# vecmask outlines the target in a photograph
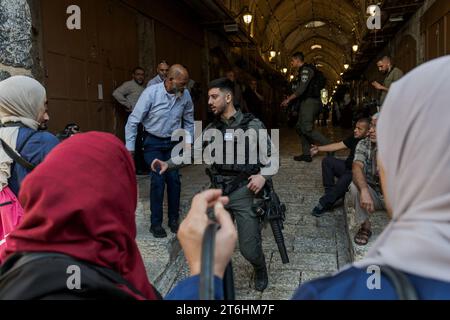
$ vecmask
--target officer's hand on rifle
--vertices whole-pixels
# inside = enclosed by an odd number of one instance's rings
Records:
[[[250,182],[248,186],[248,189],[256,194],[260,193],[260,192],[264,187],[266,183],[266,179],[261,175],[254,175],[249,178],[249,180]]]
[[[214,208],[215,216],[220,228],[217,232],[216,236],[214,264],[214,274],[220,278],[224,277],[225,270],[230,261],[236,245],[237,237],[237,232],[230,215],[223,207],[230,201],[227,197],[221,197],[223,191],[219,190],[208,190],[194,197],[191,208],[186,218],[181,225],[179,230],[178,237],[182,247],[192,275],[194,276],[200,274],[201,270],[201,261],[203,236],[207,227],[211,222],[208,217],[207,212],[208,208]]]
[[[169,167],[167,163],[163,161],[156,159],[152,162],[151,168],[153,172],[158,172],[158,168],[159,170],[159,174],[161,175],[163,174],[167,171]]]

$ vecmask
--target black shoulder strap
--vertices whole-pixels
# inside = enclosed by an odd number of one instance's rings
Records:
[[[382,266],[381,269],[382,274],[386,276],[390,280],[394,287],[397,293],[399,300],[419,300],[416,290],[410,281],[404,273],[391,267],[387,266]]]
[[[4,278],[28,264],[30,264],[40,260],[51,259],[60,259],[68,261],[73,261],[72,264],[81,265],[87,268],[94,270],[103,277],[114,283],[125,286],[132,292],[138,295],[142,295],[143,294],[119,274],[113,270],[93,265],[73,258],[64,254],[56,253],[48,253],[44,252],[42,253],[23,253],[14,255],[7,260],[6,260],[0,270],[0,276]],[[153,289],[157,297],[162,300],[161,294],[153,286]]]
[[[30,171],[34,170],[36,166],[31,163],[22,157],[20,154],[28,142],[37,132],[38,131],[33,131],[25,140],[22,144],[18,149],[17,152],[10,147],[3,139],[0,139],[1,144],[4,150],[9,157],[15,162],[19,164],[25,168]]]
[[[35,166],[31,163],[26,160],[22,157],[15,151],[2,139],[0,139],[1,144],[4,150],[9,157],[15,162],[19,164],[25,168],[31,171],[35,169]]]

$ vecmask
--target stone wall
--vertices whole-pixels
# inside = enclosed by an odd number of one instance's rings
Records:
[[[408,22],[396,35],[388,44],[383,51],[383,53],[390,54],[395,57],[404,36],[409,35],[413,37],[416,41],[417,45],[417,66],[424,62],[425,58],[425,41],[424,36],[421,32],[420,26],[422,17],[430,7],[436,0],[427,0],[424,4],[414,15]],[[365,73],[367,79],[375,79],[380,77],[380,76],[376,67],[376,62],[378,61],[373,60],[369,65],[369,66]]]
[[[424,4],[416,13],[411,19],[397,34],[394,39],[390,43],[391,48],[392,46],[393,51],[397,51],[399,49],[400,43],[403,37],[407,35],[411,36],[416,40],[417,44],[417,65],[422,64],[425,60],[425,38],[421,31],[421,20],[423,16],[426,12],[436,0],[427,0]]]
[[[153,78],[157,72],[156,67],[157,63],[156,60],[155,37],[154,20],[139,14],[137,17],[138,23],[138,33],[139,55],[139,65],[145,69],[148,78]]]
[[[0,0],[0,81],[12,75],[31,75],[33,66],[32,49],[32,22],[30,6],[26,0]]]

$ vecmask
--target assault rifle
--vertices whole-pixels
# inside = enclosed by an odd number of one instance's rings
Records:
[[[281,257],[283,264],[289,264],[289,259],[286,248],[285,243],[283,232],[284,227],[284,223],[286,216],[286,206],[280,200],[274,189],[273,182],[270,180],[268,180],[262,192],[262,200],[254,207],[255,211],[262,220],[266,222],[270,223],[274,237],[278,247]]]

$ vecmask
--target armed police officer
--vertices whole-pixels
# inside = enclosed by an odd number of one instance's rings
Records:
[[[260,219],[253,209],[255,196],[265,187],[267,180],[277,173],[279,160],[274,156],[276,152],[269,137],[263,137],[260,130],[265,128],[262,122],[250,114],[245,114],[235,108],[233,101],[234,97],[233,90],[234,84],[229,80],[225,78],[213,81],[209,86],[209,105],[216,118],[204,131],[199,144],[194,143],[194,153],[206,151],[218,140],[223,139],[223,144],[210,154],[215,153],[215,160],[207,163],[213,163],[207,170],[212,182],[212,188],[223,189],[223,195],[229,197],[229,203],[227,207],[236,220],[241,253],[253,266],[255,270],[255,290],[264,291],[268,284],[268,279],[266,263],[262,248],[261,226]],[[152,170],[162,173],[182,166],[181,156],[176,156],[167,162],[155,160],[152,165]],[[205,142],[205,136],[210,136],[213,131],[215,137]],[[260,152],[267,142],[266,156]],[[226,161],[221,161],[217,155],[222,152]],[[251,160],[257,155],[256,161]],[[235,149],[230,151],[230,146]]]
[[[282,103],[282,107],[286,107],[294,102],[300,105],[299,112],[299,118],[296,126],[297,132],[300,136],[303,151],[303,155],[294,157],[294,161],[299,161],[312,162],[310,150],[313,143],[318,142],[322,145],[327,145],[331,142],[320,133],[314,130],[314,123],[318,116],[322,105],[321,98],[321,90],[325,87],[326,81],[321,72],[312,65],[305,63],[304,53],[298,52],[291,57],[291,66],[298,69],[298,77],[296,83],[296,91]]]

